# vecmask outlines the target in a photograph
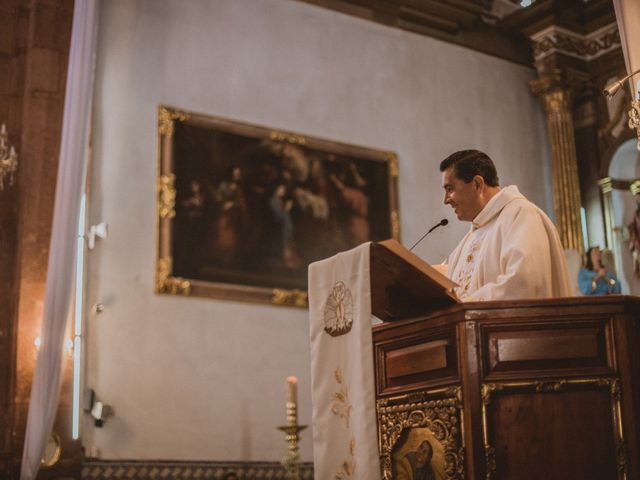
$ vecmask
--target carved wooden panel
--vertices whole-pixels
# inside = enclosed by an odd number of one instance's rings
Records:
[[[625,480],[627,471],[627,460],[622,425],[619,382],[614,379],[576,379],[544,382],[519,382],[483,385],[483,428],[487,479],[543,479],[548,480],[585,479]]]
[[[529,373],[536,377],[567,375],[581,375],[587,371],[593,374],[611,375],[615,373],[615,362],[613,354],[611,326],[609,319],[595,319],[576,322],[557,321],[516,323],[505,325],[481,325],[481,338],[483,354],[483,371],[486,379],[508,378]]]
[[[379,422],[386,422],[380,438],[381,446],[404,445],[401,438],[407,410],[393,401],[403,395],[416,396],[400,403],[419,403],[420,392],[458,388],[463,400],[459,409],[465,458],[464,479],[469,480],[520,480],[559,479],[640,480],[639,418],[640,392],[640,298],[616,296],[463,304],[425,316],[374,326],[374,337]],[[417,444],[411,440],[418,434],[429,437],[417,421],[407,448],[413,449]],[[390,429],[389,418],[380,417],[383,412],[393,416]],[[395,449],[387,458],[397,458]],[[416,411],[432,412],[420,406]],[[393,434],[399,441],[389,441]]]
[[[404,391],[431,387],[435,385],[440,386],[457,381],[458,377],[457,343],[453,327],[444,327],[384,342],[377,343],[375,349],[378,395],[392,394],[400,389]]]

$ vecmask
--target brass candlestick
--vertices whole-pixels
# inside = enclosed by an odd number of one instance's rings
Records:
[[[286,478],[290,480],[300,480],[299,465],[299,450],[298,445],[300,432],[308,427],[305,425],[298,425],[297,420],[297,404],[294,402],[286,402],[287,425],[276,427],[285,433],[288,446],[288,452],[281,462],[286,471]]]

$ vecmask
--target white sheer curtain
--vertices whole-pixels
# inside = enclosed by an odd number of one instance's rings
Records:
[[[75,4],[65,98],[64,113],[54,210],[52,236],[50,248],[40,348],[32,387],[21,468],[21,480],[34,480],[38,472],[46,443],[52,428],[58,404],[66,328],[74,281],[75,253],[80,204],[84,183],[93,84],[97,21],[97,0],[76,0]]]
[[[628,75],[640,68],[640,0],[614,0],[614,4],[617,22],[619,31]],[[630,79],[634,98],[637,98],[638,86],[640,79],[640,74]]]

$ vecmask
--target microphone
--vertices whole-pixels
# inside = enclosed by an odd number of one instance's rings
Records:
[[[448,223],[448,219],[445,218],[431,228],[408,250],[411,251],[430,233],[437,228],[441,226],[446,226]]]

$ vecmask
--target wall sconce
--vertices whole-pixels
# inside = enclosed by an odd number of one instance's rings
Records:
[[[628,112],[629,121],[628,124],[629,128],[636,130],[638,138],[637,149],[640,150],[640,91],[639,93],[639,98],[632,99],[631,104],[631,108]],[[604,93],[609,100],[621,89],[625,82],[636,74],[640,73],[640,69],[635,71],[623,78],[614,82],[604,88]]]
[[[2,124],[0,131],[0,190],[4,190],[4,180],[5,176],[9,175],[9,184],[13,186],[14,174],[17,169],[18,165],[17,155],[13,146],[8,146],[8,135],[5,124]]]
[[[91,415],[94,421],[94,425],[99,428],[103,427],[106,419],[114,414],[114,410],[112,406],[106,404],[96,399],[96,395],[94,390],[90,388],[86,388],[84,395],[83,410]]]
[[[96,238],[106,239],[108,235],[108,226],[106,222],[102,222],[96,225],[91,225],[87,234],[87,246],[89,250],[93,250],[95,248],[95,244]]]

